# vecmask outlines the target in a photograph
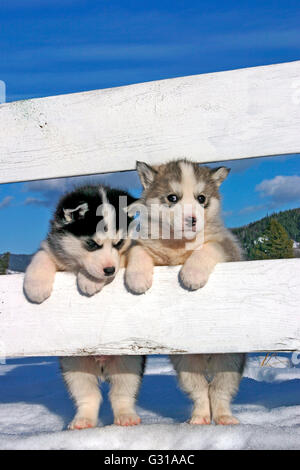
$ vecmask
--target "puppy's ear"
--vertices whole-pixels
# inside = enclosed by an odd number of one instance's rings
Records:
[[[156,174],[157,174],[157,172],[154,168],[147,164],[143,162],[137,161],[136,165],[136,169],[139,175],[142,184],[144,188],[145,189],[150,186],[153,182]]]
[[[211,174],[212,178],[216,183],[219,187],[224,180],[225,180],[228,175],[230,171],[230,169],[226,167],[217,167],[219,168],[212,169],[212,173]]]
[[[68,224],[70,223],[84,218],[86,213],[89,209],[88,207],[88,203],[84,202],[84,203],[79,204],[76,208],[72,209],[67,208],[63,208],[63,220],[64,224]]]

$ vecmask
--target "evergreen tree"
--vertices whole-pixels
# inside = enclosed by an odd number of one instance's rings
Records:
[[[257,249],[257,241],[268,227],[270,223],[270,219],[274,218],[283,226],[291,240],[295,240],[296,242],[300,242],[300,208],[296,208],[271,214],[259,220],[242,227],[232,229],[232,231],[239,239],[244,250],[246,258],[247,260],[257,259],[256,253]],[[300,257],[300,250],[296,250],[293,255]],[[259,252],[260,260],[262,255]]]
[[[0,256],[0,275],[2,274],[6,274],[6,270],[8,269],[9,263],[10,253],[5,253],[1,255]]]
[[[252,259],[269,259],[290,258],[294,258],[293,247],[293,242],[289,237],[287,232],[281,224],[275,218],[271,218],[268,226],[260,238],[260,241],[257,241],[254,251]]]

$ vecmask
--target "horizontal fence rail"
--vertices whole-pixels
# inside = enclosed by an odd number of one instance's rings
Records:
[[[158,81],[117,88],[8,103],[0,105],[0,183],[130,170],[135,169],[135,161],[141,159],[153,164],[176,158],[187,157],[203,163],[217,161],[294,153],[300,153],[300,61],[288,63]],[[0,357],[117,354],[155,354],[216,353],[300,350],[300,263],[298,259],[228,263],[218,265],[204,288],[193,293],[183,289],[178,284],[179,267],[155,267],[153,287],[146,294],[138,296],[128,293],[123,282],[123,270],[118,275],[116,280],[91,299],[78,294],[74,274],[57,273],[53,294],[41,305],[30,304],[23,296],[23,274],[0,276]]]
[[[202,290],[190,292],[180,287],[177,278],[180,267],[155,267],[153,287],[147,293],[139,296],[130,294],[124,287],[122,270],[114,281],[91,299],[77,293],[74,274],[57,273],[53,294],[41,305],[30,304],[24,297],[22,292],[23,274],[0,276],[0,355],[9,357],[32,356],[117,354],[137,354],[220,353],[266,351],[284,351],[300,350],[300,264],[298,259],[285,260],[257,261],[219,264]]]
[[[300,61],[288,63],[157,81],[116,88],[8,103],[0,105],[0,183],[69,176],[132,170],[137,159],[157,163],[184,156],[200,162],[206,162],[300,152],[299,130],[300,126]]]

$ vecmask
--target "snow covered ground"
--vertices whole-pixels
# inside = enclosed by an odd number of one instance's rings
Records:
[[[33,358],[10,360],[4,365],[0,365],[0,449],[194,449],[300,449],[300,366],[294,367],[288,355],[271,359],[267,366],[259,367],[263,357],[252,355],[249,360],[239,393],[234,402],[233,409],[242,424],[238,426],[225,427],[212,425],[208,426],[192,426],[186,423],[191,409],[191,403],[178,388],[172,368],[166,356],[149,358],[137,408],[144,422],[141,426],[130,428],[122,428],[112,424],[112,414],[107,398],[107,386],[103,387],[105,400],[101,410],[98,428],[80,431],[67,431],[66,426],[72,417],[73,409],[62,382],[56,358]]]

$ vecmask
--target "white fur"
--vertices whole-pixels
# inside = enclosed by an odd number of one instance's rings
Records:
[[[192,355],[170,356],[172,362],[177,372],[181,386],[193,401],[194,405],[190,423],[203,425],[210,424],[212,419],[217,424],[238,424],[239,421],[232,414],[230,408],[230,403],[232,398],[238,390],[244,358],[241,354],[215,354],[211,355]]]
[[[26,271],[24,282],[24,291],[29,299],[33,302],[37,303],[41,303],[48,298],[51,294],[56,271],[57,270],[56,265],[54,261],[46,251],[40,249],[34,256],[31,262]]]
[[[153,261],[151,257],[141,246],[133,246],[129,252],[128,259],[127,267],[125,275],[126,279],[126,283],[130,290],[138,294],[143,293],[150,288],[152,284],[153,270]]]
[[[188,288],[194,290],[201,288],[206,284],[212,271],[217,263],[224,261],[224,254],[222,248],[216,243],[205,243],[198,249],[192,252],[192,253],[186,261],[180,271],[180,277],[184,285]]]
[[[77,284],[79,289],[81,293],[88,296],[92,296],[98,292],[100,292],[105,285],[105,281],[98,281],[95,279],[88,277],[84,271],[79,271],[77,277]]]
[[[65,220],[66,225],[72,221],[72,213],[73,213],[78,211],[80,216],[82,216],[82,218],[89,209],[87,203],[85,203],[81,204],[73,209],[63,209]]]
[[[89,427],[94,427],[97,425],[99,409],[102,401],[102,397],[100,391],[98,383],[98,379],[104,380],[109,379],[111,387],[109,395],[114,415],[114,423],[119,425],[128,426],[135,425],[140,423],[140,419],[135,410],[135,403],[140,383],[141,363],[141,358],[138,356],[123,356],[101,357],[98,361],[97,357],[66,357],[60,359],[63,376],[69,391],[76,405],[77,409],[75,416],[69,426],[69,429],[81,429]]]
[[[101,237],[100,233],[93,236],[93,240],[103,245],[103,248],[95,251],[89,252],[83,247],[81,239],[70,234],[64,237],[62,241],[64,252],[72,263],[80,268],[84,269],[89,275],[100,281],[106,281],[103,268],[114,265],[116,274],[119,268],[119,255],[117,250],[113,248],[112,240],[105,237]]]
[[[64,262],[57,258],[50,249],[47,242],[43,242],[41,250],[36,253],[26,271],[24,281],[24,291],[30,301],[40,303],[47,299],[51,294],[56,271],[59,270],[74,271],[77,275],[77,282],[80,292],[89,296],[99,292],[105,284],[113,280],[120,267],[120,259],[119,252],[112,245],[119,239],[113,240],[100,238],[96,236],[92,237],[95,241],[103,244],[103,248],[89,253],[82,245],[82,240],[70,234],[64,236],[62,242],[64,250]],[[104,276],[104,267],[115,267],[115,274],[109,277]]]

